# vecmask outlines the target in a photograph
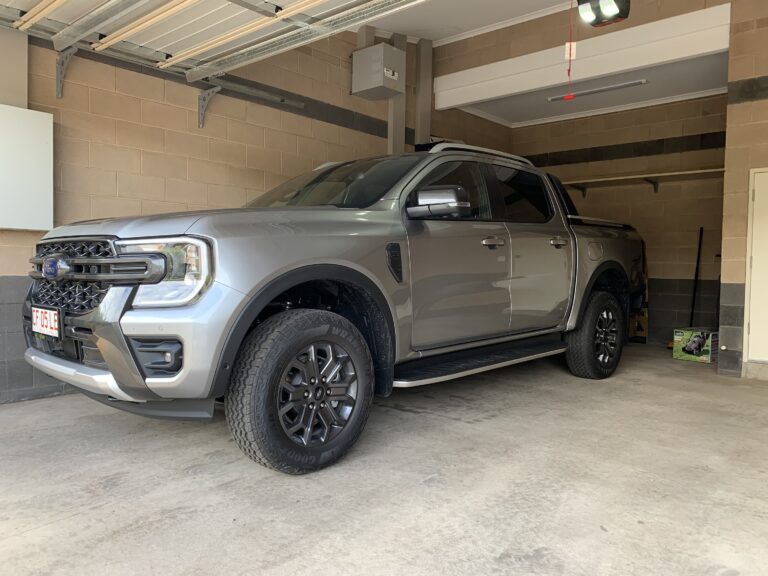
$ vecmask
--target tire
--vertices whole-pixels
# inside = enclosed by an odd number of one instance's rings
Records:
[[[246,339],[237,358],[225,403],[226,418],[234,439],[242,451],[253,460],[271,469],[291,474],[302,474],[326,467],[341,458],[357,441],[367,421],[374,393],[374,372],[370,353],[363,337],[353,324],[341,316],[323,310],[297,309],[276,314],[254,329]]]
[[[571,373],[578,377],[590,379],[602,379],[610,377],[615,371],[620,360],[625,340],[625,322],[623,310],[616,296],[608,292],[595,291],[589,297],[580,327],[564,336],[567,345],[566,360]]]

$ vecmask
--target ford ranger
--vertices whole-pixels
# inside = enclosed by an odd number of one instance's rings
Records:
[[[616,370],[627,335],[628,317],[643,295],[643,241],[630,226],[580,216],[560,182],[518,156],[445,142],[427,151],[324,165],[251,201],[244,208],[82,222],[55,228],[36,246],[30,291],[23,310],[28,363],[107,405],[144,415],[169,418],[211,419],[216,403],[224,403],[227,422],[239,447],[252,459],[273,469],[296,474],[319,469],[342,457],[362,433],[375,394],[389,396],[394,388],[426,385],[564,352],[571,373],[584,378],[606,378]]]

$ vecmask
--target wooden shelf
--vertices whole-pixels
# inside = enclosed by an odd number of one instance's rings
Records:
[[[619,176],[586,180],[578,180],[563,182],[564,185],[575,189],[581,191],[584,197],[589,188],[609,187],[624,184],[646,183],[653,186],[654,192],[658,192],[660,183],[665,182],[681,181],[698,179],[723,177],[724,172],[724,168],[717,168],[700,170],[646,174]]]

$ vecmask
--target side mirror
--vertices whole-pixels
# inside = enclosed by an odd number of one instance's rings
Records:
[[[468,194],[462,186],[440,186],[425,187],[417,191],[417,201],[418,205],[407,208],[408,217],[412,219],[418,219],[447,216],[456,217],[465,217],[471,215],[471,207]]]

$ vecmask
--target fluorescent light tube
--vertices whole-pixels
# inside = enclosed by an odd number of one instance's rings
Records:
[[[548,102],[566,101],[570,101],[576,98],[591,95],[603,93],[648,84],[647,78],[633,81],[617,84],[565,94],[548,98]]]

